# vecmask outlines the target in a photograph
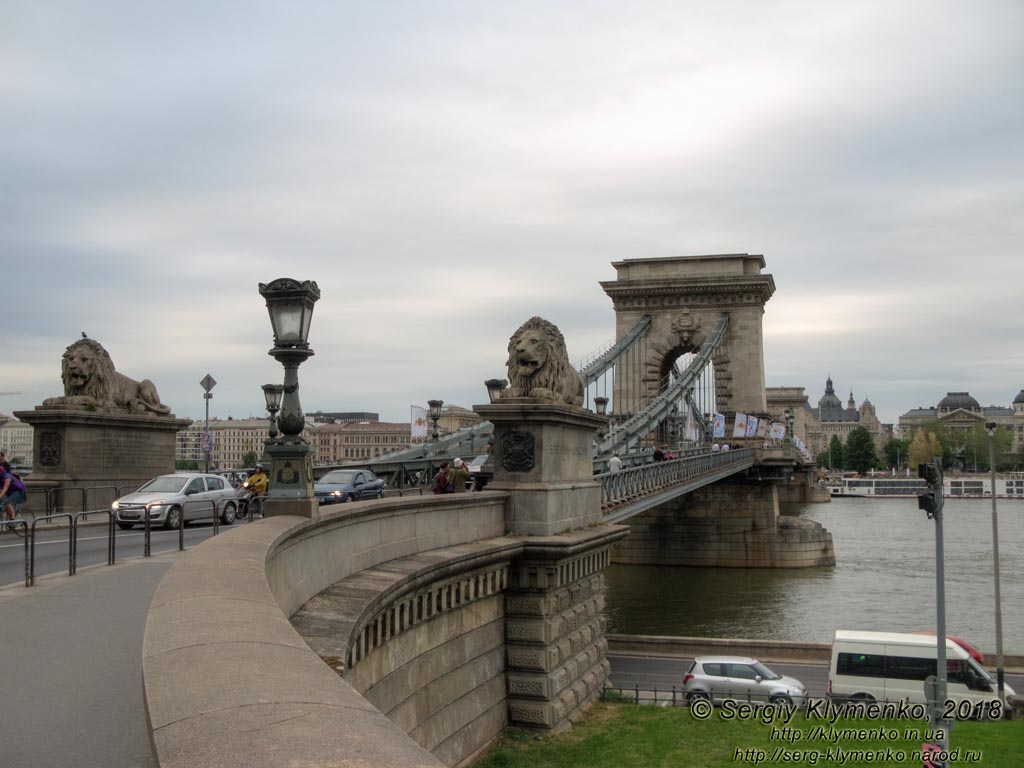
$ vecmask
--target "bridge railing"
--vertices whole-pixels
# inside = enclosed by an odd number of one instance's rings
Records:
[[[672,486],[689,482],[718,472],[733,464],[749,463],[754,456],[754,449],[748,448],[722,452],[695,454],[676,459],[622,469],[617,472],[607,472],[596,475],[594,479],[601,484],[602,491],[602,508],[607,509],[648,495]]]

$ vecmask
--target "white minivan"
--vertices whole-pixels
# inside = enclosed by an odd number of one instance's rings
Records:
[[[924,684],[926,678],[937,671],[937,645],[935,635],[836,630],[833,642],[827,694],[832,698],[847,701],[926,703]],[[947,702],[955,717],[1000,715],[1002,707],[992,707],[998,700],[996,684],[985,670],[959,645],[947,638],[946,645],[947,669]],[[1007,698],[1015,693],[1007,684],[1005,690]]]

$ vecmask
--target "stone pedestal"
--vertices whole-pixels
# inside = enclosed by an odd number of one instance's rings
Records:
[[[555,732],[567,728],[574,718],[599,697],[609,672],[604,633],[604,583],[601,571],[609,563],[612,544],[626,535],[627,527],[601,525],[600,487],[593,479],[593,434],[607,420],[579,407],[548,403],[528,398],[515,398],[473,408],[494,424],[494,477],[487,489],[510,492],[506,528],[510,535],[528,537],[524,553],[511,563],[505,601],[506,676],[509,725]]]
[[[506,671],[509,725],[557,732],[566,728],[588,706],[599,698],[609,673],[605,634],[603,569],[610,561],[611,545],[627,533],[625,526],[601,526],[560,536],[532,539],[523,556],[511,564],[505,601],[506,627]]]
[[[188,419],[122,412],[73,410],[40,406],[33,410],[16,412],[17,417],[34,428],[33,471],[27,487],[81,489],[85,499],[70,493],[64,494],[64,504],[73,509],[98,508],[109,504],[118,492],[127,493],[155,476],[173,472],[175,468],[176,434],[191,423]]]
[[[277,444],[271,443],[266,446],[266,452],[270,459],[270,465],[268,497],[264,506],[264,516],[293,515],[314,518],[318,515],[318,504],[313,496],[312,447],[304,443],[289,443]]]
[[[530,398],[503,399],[495,404],[474,406],[474,410],[494,425],[494,477],[487,489],[512,492],[507,529],[511,535],[549,536],[601,523],[600,487],[593,479],[593,439],[596,430],[606,423],[606,419],[580,407],[547,403]]]

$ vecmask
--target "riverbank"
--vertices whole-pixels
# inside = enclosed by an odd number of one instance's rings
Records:
[[[802,662],[828,665],[831,655],[831,643],[823,643],[777,640],[734,639],[616,634],[607,634],[609,653],[691,658],[700,655],[736,655],[753,657],[766,662]],[[1004,654],[1004,671],[1024,674],[1024,654]],[[995,651],[985,651],[986,667],[993,668],[995,663]]]

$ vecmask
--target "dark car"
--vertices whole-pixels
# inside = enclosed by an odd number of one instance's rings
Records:
[[[338,469],[330,472],[323,476],[314,486],[314,496],[321,505],[369,499],[379,499],[385,494],[385,482],[369,470],[359,469]]]

